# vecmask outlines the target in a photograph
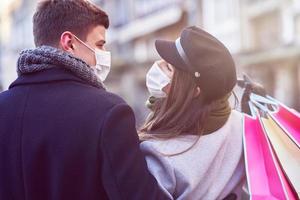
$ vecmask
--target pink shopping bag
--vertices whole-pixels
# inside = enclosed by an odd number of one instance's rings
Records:
[[[245,161],[247,177],[247,181],[250,198],[253,200],[294,200],[298,199],[298,198],[289,182],[288,181],[279,163],[263,128],[259,118],[260,116],[255,117],[245,116],[244,119],[244,147]]]
[[[281,103],[278,102],[277,108],[278,108],[276,112],[270,112],[271,117],[276,121],[278,125],[282,128],[295,144],[300,148],[300,115],[296,111],[292,110]]]

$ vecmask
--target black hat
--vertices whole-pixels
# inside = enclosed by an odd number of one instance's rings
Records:
[[[215,100],[220,98],[231,92],[237,81],[235,65],[232,57],[228,49],[218,40],[213,36],[200,28],[194,26],[185,28],[181,33],[181,36],[176,41],[156,40],[155,43],[156,49],[159,54],[164,60],[172,65],[176,68],[191,73],[194,77],[207,100]]]

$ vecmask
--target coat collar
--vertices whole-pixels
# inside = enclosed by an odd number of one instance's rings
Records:
[[[57,68],[53,68],[46,70],[34,73],[28,74],[23,74],[18,77],[9,87],[9,89],[13,88],[13,87],[31,84],[37,84],[54,82],[65,81],[72,81],[79,82],[83,84],[90,85],[85,81],[76,76],[71,72],[63,68],[55,67]],[[96,88],[98,87],[92,86]],[[104,89],[103,87],[100,89]]]

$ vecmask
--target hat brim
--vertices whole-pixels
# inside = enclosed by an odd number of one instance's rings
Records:
[[[189,71],[188,66],[186,66],[186,65],[180,56],[178,52],[176,47],[175,42],[171,41],[163,40],[156,40],[155,43],[155,47],[158,53],[162,59],[169,63],[176,68],[181,70],[188,71]]]

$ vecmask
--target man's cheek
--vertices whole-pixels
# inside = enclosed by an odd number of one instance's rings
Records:
[[[95,54],[91,54],[90,57],[90,64],[91,66],[95,66],[96,65],[96,61]]]
[[[82,58],[88,65],[93,66],[95,65],[95,57],[93,53],[91,53],[84,51],[86,52],[82,52],[81,57],[82,55]]]

